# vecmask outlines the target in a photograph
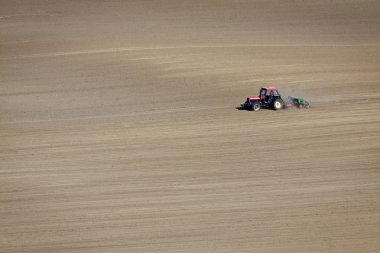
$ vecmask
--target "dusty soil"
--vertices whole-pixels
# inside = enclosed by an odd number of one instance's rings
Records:
[[[0,0],[0,252],[380,252],[380,3],[376,1],[199,1],[8,1]],[[249,95],[255,95],[263,85],[277,85],[283,94],[304,97],[313,105],[310,110],[294,110],[249,112],[234,109]]]

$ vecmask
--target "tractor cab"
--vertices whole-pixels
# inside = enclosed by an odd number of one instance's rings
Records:
[[[273,100],[275,98],[281,98],[280,94],[279,93],[277,88],[273,87],[262,87],[260,90],[260,95],[259,93],[260,100],[263,105],[268,104],[270,104]]]

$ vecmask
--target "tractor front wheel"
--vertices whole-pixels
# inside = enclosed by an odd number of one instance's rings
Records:
[[[259,103],[256,103],[252,104],[252,110],[255,111],[259,111],[261,109],[261,105]]]

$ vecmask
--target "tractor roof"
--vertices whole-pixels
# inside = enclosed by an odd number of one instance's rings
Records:
[[[273,90],[279,90],[275,87],[262,87],[262,89],[265,89],[270,91]]]

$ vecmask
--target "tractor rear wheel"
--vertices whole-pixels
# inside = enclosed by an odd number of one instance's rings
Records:
[[[273,105],[273,109],[275,110],[279,110],[284,108],[284,103],[282,99],[276,99],[275,101],[274,99]]]
[[[262,108],[261,107],[260,103],[253,103],[252,106],[252,110],[254,111],[258,111]]]

